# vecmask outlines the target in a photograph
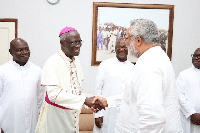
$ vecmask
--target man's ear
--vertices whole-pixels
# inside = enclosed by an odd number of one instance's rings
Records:
[[[12,51],[13,50],[9,49],[9,52],[12,56]]]
[[[65,42],[61,41],[60,42],[61,47],[63,47],[64,43]]]
[[[61,46],[63,42],[60,40],[60,41]]]
[[[135,39],[135,43],[137,46],[141,46],[142,42],[142,40],[140,36],[137,36]]]

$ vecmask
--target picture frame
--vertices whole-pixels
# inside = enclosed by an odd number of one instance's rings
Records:
[[[129,28],[131,20],[136,19],[144,18],[145,19],[149,19],[156,23],[158,27],[159,31],[160,40],[160,44],[165,51],[171,61],[172,51],[173,26],[174,14],[174,5],[149,4],[144,4],[122,3],[118,3],[98,2],[93,2],[93,18],[92,41],[92,57],[91,66],[97,66],[103,61],[109,58],[116,56],[115,51],[112,51],[115,44],[114,40],[115,40],[119,37],[124,37],[127,28]],[[128,60],[135,64],[137,60],[137,58],[128,54]]]

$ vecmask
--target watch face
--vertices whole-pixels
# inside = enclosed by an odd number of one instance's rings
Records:
[[[53,5],[58,3],[60,1],[58,0],[46,0],[49,2],[47,3],[53,4]]]

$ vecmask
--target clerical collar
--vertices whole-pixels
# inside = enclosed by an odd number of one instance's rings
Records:
[[[66,57],[65,53],[61,50],[58,52],[63,59],[69,61],[69,62],[73,62],[75,59],[75,58],[74,56],[71,60],[67,55]]]

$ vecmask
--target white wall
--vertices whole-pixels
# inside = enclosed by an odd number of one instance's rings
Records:
[[[42,68],[47,58],[58,50],[60,49],[59,39],[58,35],[61,29],[66,26],[71,26],[76,28],[79,32],[84,43],[81,49],[80,58],[83,69],[85,75],[85,79],[83,83],[84,92],[90,93],[94,93],[94,84],[97,68],[97,66],[91,66],[92,40],[92,29],[93,7],[93,2],[107,2],[126,3],[149,4],[168,4],[175,5],[174,15],[174,19],[172,53],[172,61],[175,71],[177,77],[179,72],[191,66],[191,58],[190,56],[197,47],[200,47],[200,29],[199,31],[200,23],[200,12],[199,8],[200,2],[199,0],[134,0],[107,0],[103,1],[91,0],[62,0],[56,5],[52,5],[48,4],[46,0],[0,0],[0,18],[14,18],[18,19],[18,36],[26,40],[29,44],[31,51],[31,61],[38,65]]]

